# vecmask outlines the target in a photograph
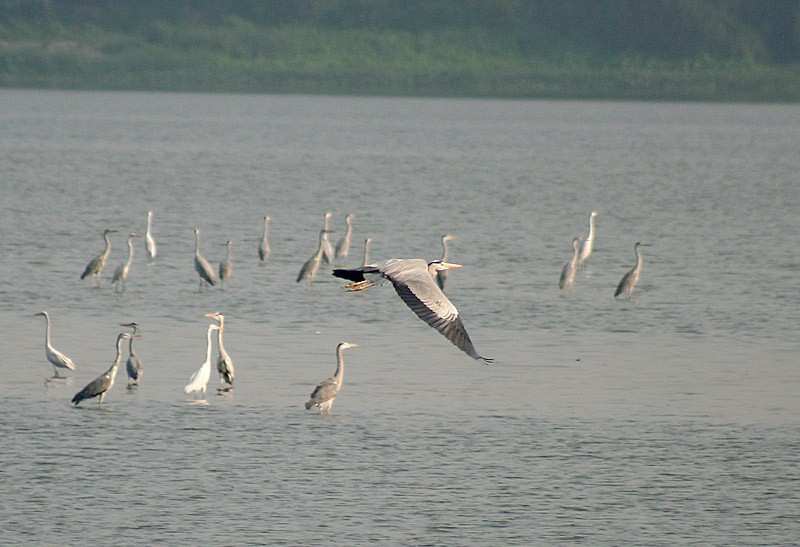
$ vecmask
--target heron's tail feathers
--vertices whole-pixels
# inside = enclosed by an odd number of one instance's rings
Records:
[[[82,396],[82,392],[78,392],[71,400],[72,401],[70,402],[76,406],[85,398]]]
[[[333,270],[333,275],[340,278],[355,282],[360,282],[365,281],[365,274],[372,274],[379,273],[379,268],[372,266],[362,267],[349,269],[343,268],[337,268]]]
[[[314,401],[312,400],[310,400],[305,403],[305,409],[307,410],[311,409],[312,406],[314,406]]]

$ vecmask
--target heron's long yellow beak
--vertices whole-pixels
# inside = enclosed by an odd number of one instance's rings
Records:
[[[446,269],[458,269],[463,267],[463,265],[455,263],[446,262],[442,262],[441,265]]]

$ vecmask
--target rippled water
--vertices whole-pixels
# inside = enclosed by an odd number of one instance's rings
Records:
[[[436,545],[629,544],[791,544],[800,538],[800,386],[798,216],[800,212],[800,106],[502,101],[0,91],[0,328],[2,332],[0,423],[0,533],[3,544],[179,544],[362,545],[367,543]],[[452,231],[451,258],[466,267],[450,275],[448,288],[480,353],[497,359],[493,367],[474,362],[413,316],[389,287],[349,295],[324,271],[311,289],[293,282],[301,264],[313,253],[323,211],[330,209],[340,236],[345,212],[355,213],[353,264],[360,262],[360,240],[372,236],[374,258],[439,256],[438,235]],[[209,396],[207,405],[188,404],[181,387],[204,359],[205,312],[225,311],[227,346],[237,365],[238,384],[232,397]],[[144,229],[146,209],[154,208],[159,259],[147,266],[140,241],[126,294],[93,288],[77,278],[88,260],[102,249],[101,229],[116,228],[107,276],[123,258],[125,232]],[[69,406],[70,397],[111,363],[117,322],[142,323],[145,337],[137,343],[146,370],[141,388],[128,393],[122,375],[103,405]],[[205,256],[219,260],[226,238],[234,241],[235,276],[224,290],[197,292],[190,229],[199,224]],[[597,247],[573,294],[560,295],[556,283],[572,237],[584,231],[590,209],[599,210]],[[312,386],[333,372],[335,344],[342,339],[362,345],[348,352],[345,385],[328,419],[302,410]],[[65,385],[43,385],[51,370],[44,359],[42,308],[54,316],[54,345],[75,359],[79,367]],[[629,303],[611,298],[616,283],[633,262],[632,244],[648,241],[639,296]],[[273,216],[273,255],[263,268],[256,260],[262,215]]]

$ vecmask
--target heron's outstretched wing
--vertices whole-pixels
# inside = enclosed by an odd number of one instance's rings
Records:
[[[490,364],[492,359],[483,357],[477,353],[461,320],[457,309],[441,290],[428,272],[427,263],[419,258],[408,260],[389,260],[382,269],[383,274],[391,281],[397,293],[408,306],[417,316],[443,335],[457,347],[473,358]]]

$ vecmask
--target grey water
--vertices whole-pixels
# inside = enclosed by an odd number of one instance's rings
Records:
[[[668,545],[797,544],[800,540],[800,261],[797,252],[800,206],[800,106],[784,105],[515,101],[79,92],[2,90],[0,98],[0,538],[1,544],[234,545]],[[440,256],[439,235],[453,232],[449,258],[465,267],[450,274],[447,288],[478,351],[497,360],[491,367],[472,360],[414,316],[388,285],[352,295],[324,268],[311,288],[294,282],[301,264],[313,254],[324,210],[334,211],[334,241],[343,234],[345,213],[355,213],[353,247],[345,264],[359,265],[361,241],[373,237],[373,259]],[[237,366],[234,393],[217,397],[215,370],[205,404],[192,403],[181,389],[205,357],[205,312],[226,313],[226,346]],[[145,371],[139,389],[126,390],[124,370],[101,407],[91,400],[73,409],[70,397],[112,363],[118,323],[135,320],[143,327],[137,346]],[[223,257],[225,239],[234,240],[234,276],[224,289],[199,290],[192,264],[192,226],[200,226],[202,252],[214,263]],[[334,345],[343,339],[361,346],[346,353],[345,383],[329,418],[304,411],[303,404],[316,383],[334,373]],[[126,293],[114,294],[109,276],[124,258],[126,233],[143,232],[147,210],[152,208],[159,258],[149,265],[139,239]],[[558,290],[558,274],[592,209],[598,210],[596,250],[567,295]],[[78,363],[69,380],[44,383],[53,370],[45,360],[43,308],[53,317],[53,345]],[[632,301],[613,299],[614,287],[633,261],[633,243],[646,242],[642,280]],[[87,261],[102,249],[102,229],[117,229],[101,289],[78,279]],[[256,258],[262,218],[273,217],[272,256],[263,267]]]

